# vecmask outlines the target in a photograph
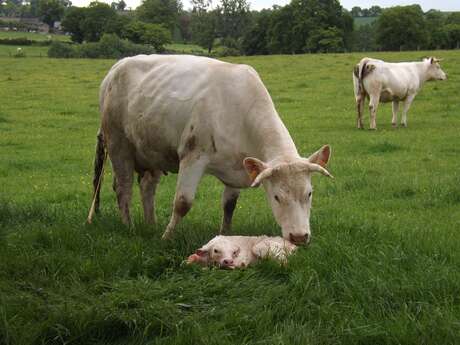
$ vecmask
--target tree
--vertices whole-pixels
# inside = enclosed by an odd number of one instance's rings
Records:
[[[361,7],[357,6],[354,6],[351,11],[352,18],[353,17],[361,17],[362,15],[362,11]]]
[[[247,0],[221,0],[221,5],[219,13],[219,29],[221,36],[225,39],[230,39],[235,41],[242,37],[243,33],[246,29],[249,22],[249,10],[250,6]]]
[[[372,17],[378,17],[382,12],[382,8],[378,6],[373,6],[369,8],[369,16]]]
[[[80,28],[82,31],[84,36],[84,40],[88,42],[94,42],[99,41],[103,33],[107,32],[107,28],[113,21],[117,15],[115,10],[105,3],[93,2],[86,9],[85,13],[84,18],[80,24]]]
[[[50,29],[53,29],[55,20],[56,21],[61,19],[64,13],[64,7],[63,3],[59,0],[39,0],[38,5],[38,13],[42,21],[49,25]]]
[[[307,41],[307,48],[313,51],[322,53],[333,52],[343,52],[344,48],[344,44],[343,35],[341,31],[336,27],[330,27],[326,29],[321,28],[312,32],[310,36]]]
[[[178,0],[143,0],[142,4],[136,9],[137,16],[140,20],[148,23],[159,24],[164,26],[169,29],[171,33],[173,33],[182,5]]]
[[[208,50],[209,55],[213,48],[215,39],[217,34],[217,10],[212,10],[214,11],[196,12],[192,13],[191,27],[192,35],[192,39],[195,43],[204,48]]]
[[[73,42],[82,43],[84,40],[84,32],[80,24],[84,21],[87,12],[87,8],[71,7],[66,13],[61,23],[61,25],[64,31],[70,33],[71,39]]]
[[[164,45],[171,42],[171,35],[168,29],[158,24],[146,23],[136,20],[128,24],[125,28],[122,35],[123,38],[126,38],[135,43],[148,44],[154,46],[156,51],[164,51]]]
[[[270,10],[262,10],[259,12],[253,12],[254,19],[252,25],[246,32],[244,36],[243,35],[241,50],[247,55],[264,55],[269,54],[268,39],[268,31],[271,23],[272,11]]]
[[[448,48],[448,35],[445,29],[446,20],[446,16],[442,12],[435,10],[429,10],[425,15],[426,27],[429,34],[429,39],[427,44],[427,48],[432,49]]]
[[[185,12],[185,11],[180,14],[178,21],[178,25],[181,37],[184,42],[186,42],[190,41],[192,36],[191,29],[191,13],[189,12]]]
[[[398,6],[386,9],[383,12],[377,19],[377,24],[376,41],[383,50],[414,50],[425,46],[428,42],[428,33],[426,28],[426,24],[423,12],[419,5],[413,5],[409,6]]]
[[[360,26],[354,31],[353,36],[353,45],[352,49],[355,51],[373,51],[377,50],[377,46],[375,40],[375,23],[365,24]]]

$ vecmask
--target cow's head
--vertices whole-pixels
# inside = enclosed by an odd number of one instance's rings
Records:
[[[312,195],[313,191],[311,183],[311,175],[318,172],[328,177],[332,177],[325,168],[330,158],[331,150],[327,144],[308,158],[300,158],[293,162],[277,164],[273,165],[268,162],[263,162],[255,158],[248,157],[244,161],[244,165],[252,181],[252,187],[256,187],[262,184],[265,190],[274,215],[277,222],[282,227],[282,233],[284,238],[296,244],[305,244],[309,242],[311,237],[310,222],[310,211],[312,203]]]
[[[240,248],[229,240],[222,236],[217,236],[208,243],[199,249],[193,254],[189,257],[188,262],[190,263],[195,262],[204,265],[217,265],[222,268],[235,269],[235,260],[238,256],[240,252]]]
[[[424,62],[427,66],[427,80],[446,80],[447,78],[446,74],[445,73],[441,68],[440,63],[441,59],[433,58],[435,57],[432,57],[424,59]]]

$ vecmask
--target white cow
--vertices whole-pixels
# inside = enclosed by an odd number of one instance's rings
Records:
[[[294,252],[298,247],[281,237],[255,236],[217,236],[188,257],[187,263],[197,263],[204,266],[211,265],[216,265],[222,268],[232,269],[245,267],[256,262],[260,259],[269,257],[277,260],[281,262],[286,262],[288,256]]]
[[[130,225],[129,209],[134,170],[139,174],[141,194],[146,221],[154,222],[153,196],[161,175],[167,172],[178,172],[178,177],[172,215],[162,238],[169,238],[180,221],[191,208],[199,181],[205,173],[215,175],[225,186],[222,201],[224,211],[221,232],[225,232],[230,226],[233,213],[241,188],[256,187],[262,184],[277,222],[281,226],[284,237],[295,242],[308,242],[311,231],[309,223],[312,194],[311,174],[317,172],[330,176],[325,167],[330,157],[330,148],[326,145],[308,158],[302,158],[298,153],[291,136],[278,115],[268,92],[254,69],[246,65],[231,64],[208,58],[182,55],[141,55],[121,60],[112,67],[102,83],[100,93],[101,126],[96,150],[94,186],[95,190],[95,210],[99,205],[99,190],[105,147],[111,160],[115,177],[114,185],[123,222]]]
[[[446,80],[446,75],[442,70],[439,64],[439,59],[431,57],[425,59],[421,62],[388,63],[381,60],[368,58],[364,58],[355,66],[353,74],[354,90],[357,109],[357,125],[359,129],[363,128],[362,116],[366,95],[370,100],[369,106],[370,114],[370,129],[376,129],[376,114],[379,102],[393,102],[393,112],[392,125],[397,127],[397,116],[400,100],[404,103],[401,122],[403,126],[407,127],[407,112],[413,100],[426,81],[439,80]]]

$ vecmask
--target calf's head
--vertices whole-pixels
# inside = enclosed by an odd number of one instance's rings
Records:
[[[446,80],[447,78],[446,74],[445,73],[441,68],[440,64],[438,63],[442,60],[441,59],[437,59],[433,57],[429,57],[431,58],[424,59],[424,62],[427,66],[427,75],[426,79],[429,80]]]
[[[199,263],[203,265],[217,265],[223,268],[234,269],[236,264],[235,260],[238,256],[240,252],[240,248],[229,240],[222,236],[217,236],[190,256],[188,262],[194,262]]]
[[[308,158],[300,158],[294,161],[283,163],[272,164],[269,162],[263,162],[255,158],[248,157],[243,162],[252,182],[252,187],[256,187],[262,184],[264,188],[275,219],[282,229],[282,233],[284,238],[296,244],[307,244],[310,240],[311,236],[310,223],[310,211],[312,203],[312,196],[313,190],[311,182],[311,175],[318,172],[329,177],[333,177],[325,168],[330,158],[331,150],[327,144]]]

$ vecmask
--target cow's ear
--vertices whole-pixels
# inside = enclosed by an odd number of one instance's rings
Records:
[[[263,162],[256,158],[248,157],[243,160],[243,164],[250,178],[251,182],[251,184],[253,184],[257,177],[262,171],[266,170],[268,166]]]
[[[309,157],[308,156],[308,161],[312,163],[317,164],[323,167],[326,167],[330,159],[331,155],[331,149],[329,145],[324,145],[324,146],[314,153]]]

